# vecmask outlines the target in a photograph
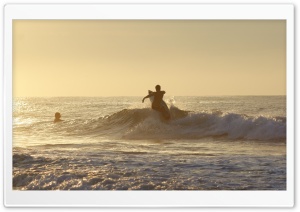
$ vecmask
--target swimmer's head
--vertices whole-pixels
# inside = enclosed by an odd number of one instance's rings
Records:
[[[58,112],[55,113],[55,118],[57,119],[61,118],[61,114]]]
[[[160,85],[156,85],[155,87],[156,91],[160,91],[161,90],[161,86]]]

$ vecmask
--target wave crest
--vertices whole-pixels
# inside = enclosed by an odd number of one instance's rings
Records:
[[[102,119],[105,128],[115,132],[124,139],[196,139],[206,137],[211,137],[220,136],[231,139],[267,140],[282,140],[286,138],[286,117],[266,117],[262,116],[254,117],[250,117],[246,115],[231,113],[223,113],[220,111],[195,113],[181,110],[171,105],[170,111],[172,117],[170,121],[164,121],[157,112],[150,109],[133,109],[123,110],[112,115]],[[100,126],[100,130],[104,130]]]
[[[197,139],[205,137],[219,137],[231,139],[266,140],[286,140],[286,117],[263,117],[265,116],[251,117],[246,115],[233,113],[224,113],[218,110],[210,112],[193,112],[181,110],[174,106],[170,106],[171,120],[167,121],[162,118],[159,113],[149,108],[145,108],[125,109],[108,116],[86,120],[78,119],[66,121],[56,124],[52,122],[46,123],[37,123],[30,126],[28,132],[41,133],[47,130],[58,136],[62,135],[69,136],[94,137],[113,137],[117,139]]]

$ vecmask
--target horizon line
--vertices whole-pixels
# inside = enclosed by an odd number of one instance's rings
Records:
[[[92,96],[82,96],[78,95],[80,96],[11,96],[14,98],[24,98],[28,97],[35,98],[43,98],[64,97],[142,97],[145,95],[138,96],[140,95],[114,95],[110,96],[106,95]],[[249,95],[248,94],[246,95],[175,95],[166,95],[166,97],[170,96],[179,97],[223,97],[244,96],[287,96],[287,94],[283,94],[269,95],[257,95],[253,94]]]

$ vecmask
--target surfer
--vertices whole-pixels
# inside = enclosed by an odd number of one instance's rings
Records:
[[[163,97],[166,92],[165,91],[161,91],[161,87],[160,85],[156,85],[155,90],[156,88],[156,92],[149,92],[149,95],[145,96],[142,101],[144,104],[144,101],[145,99],[153,96],[154,98],[153,102],[152,103],[152,109],[156,110],[157,111],[161,112],[161,102],[163,101]]]
[[[64,121],[59,118],[61,118],[61,114],[58,112],[56,112],[55,115],[54,123],[57,122]]]

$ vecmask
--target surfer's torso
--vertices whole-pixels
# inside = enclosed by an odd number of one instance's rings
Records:
[[[152,109],[159,109],[161,106],[160,105],[162,101],[163,97],[165,93],[165,91],[156,91],[158,92],[154,92],[152,93],[154,97],[154,99],[152,103]]]

